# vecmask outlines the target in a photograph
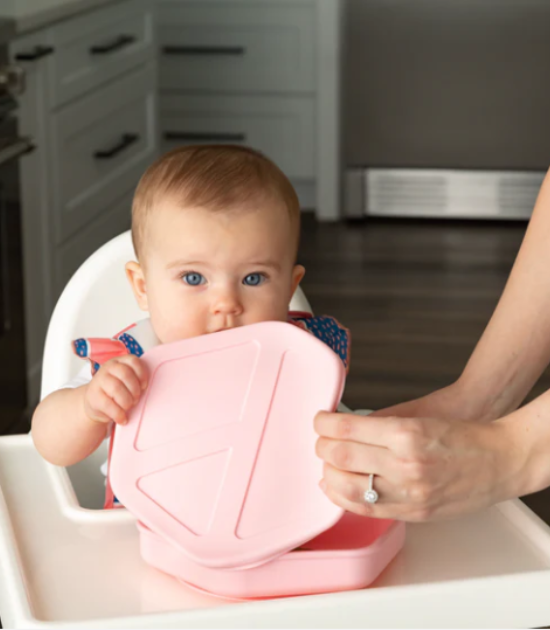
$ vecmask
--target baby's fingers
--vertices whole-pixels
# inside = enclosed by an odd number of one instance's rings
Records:
[[[112,421],[118,424],[127,424],[127,416],[125,410],[110,396],[105,391],[101,390],[95,395],[95,404],[91,404],[88,409],[88,416],[93,420],[97,422],[107,423]]]
[[[103,380],[102,387],[103,392],[119,407],[125,412],[129,411],[136,404],[137,400],[124,382],[112,374],[108,374]]]
[[[140,390],[144,390],[147,386],[148,380],[148,374],[147,369],[145,363],[141,359],[134,355],[127,355],[119,359],[119,362],[129,367],[134,373],[139,382],[140,386]]]
[[[114,394],[114,391],[107,389],[107,384],[113,376],[115,378],[122,384],[132,397],[132,402],[130,406],[137,404],[143,391],[141,382],[138,375],[135,370],[135,366],[126,361],[115,361],[113,364],[109,365],[109,376],[105,382],[105,390],[109,393]],[[130,409],[125,404],[121,404],[126,409]],[[138,358],[134,357],[139,362]]]

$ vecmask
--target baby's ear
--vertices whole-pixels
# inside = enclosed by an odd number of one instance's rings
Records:
[[[126,275],[129,281],[140,310],[148,311],[148,302],[146,286],[144,274],[141,265],[133,260],[125,264]]]
[[[292,283],[292,291],[291,295],[293,295],[303,278],[305,274],[305,268],[301,265],[295,265],[293,270]]]

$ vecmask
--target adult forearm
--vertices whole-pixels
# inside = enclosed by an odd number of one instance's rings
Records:
[[[85,414],[83,401],[84,391],[87,386],[75,388],[69,388],[56,391],[42,401],[36,410],[32,422],[32,437],[37,449],[45,459],[56,465],[69,466],[83,459],[94,451],[105,437],[107,432],[107,424],[92,421]]]
[[[550,170],[541,188],[530,223],[506,287],[493,316],[469,361],[460,379],[461,386],[477,408],[479,415],[487,419],[500,417],[517,408],[550,361]]]

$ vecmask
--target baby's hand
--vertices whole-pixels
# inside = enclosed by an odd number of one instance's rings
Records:
[[[108,423],[112,421],[118,424],[126,424],[128,411],[137,404],[143,391],[147,385],[147,373],[146,368],[142,361],[134,355],[129,355],[112,359],[103,364],[87,386],[84,398],[84,407],[87,417],[94,421],[102,423]]]

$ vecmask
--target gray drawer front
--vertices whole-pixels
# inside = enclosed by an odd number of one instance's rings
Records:
[[[160,85],[163,90],[195,90],[215,92],[283,92],[310,93],[315,90],[315,0],[298,0],[291,2],[276,0],[185,0],[181,2],[170,0],[160,0],[158,8],[160,60]]]
[[[211,143],[242,143],[260,150],[272,159],[290,178],[303,179],[311,178],[315,175],[314,152],[314,100],[309,97],[250,96],[246,97],[228,96],[215,97],[190,95],[180,96],[162,95],[160,102],[161,147],[165,151],[182,144]]]
[[[95,219],[91,224],[68,240],[60,247],[56,249],[54,265],[55,271],[55,286],[56,298],[60,295],[69,280],[82,263],[100,247],[111,239],[130,228],[131,220],[131,206],[133,194],[133,190],[128,190],[108,206],[104,208],[102,214]]]
[[[123,190],[127,190],[136,184],[143,171],[154,158],[157,150],[157,134],[155,117],[156,91],[154,66],[147,66],[104,89],[99,90],[84,101],[76,103],[53,116],[52,131],[53,158],[52,162],[56,243],[61,242],[96,216]]]
[[[51,41],[55,51],[48,61],[50,73],[50,95],[52,107],[61,105],[93,89],[154,57],[154,28],[152,11],[143,0],[138,0],[115,5],[61,24],[51,29]]]

